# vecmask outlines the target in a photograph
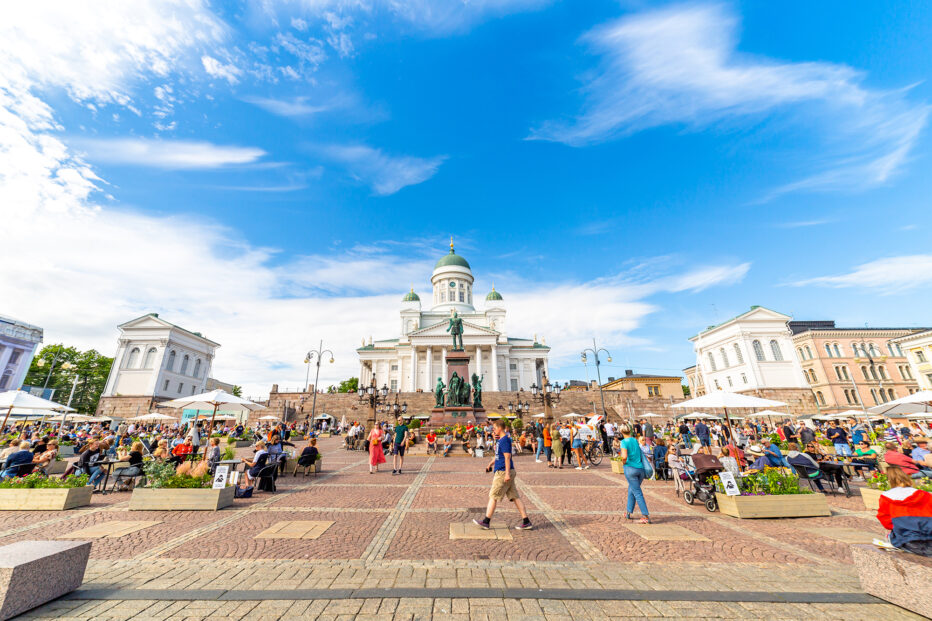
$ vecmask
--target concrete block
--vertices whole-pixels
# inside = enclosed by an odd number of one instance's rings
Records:
[[[4,621],[24,612],[55,599],[78,588],[82,584],[92,544],[86,541],[30,541],[26,540],[0,547],[0,621]]]
[[[932,559],[904,552],[896,552],[884,550],[872,545],[853,545],[852,550],[854,563],[863,589],[869,594],[926,617],[932,618]]]

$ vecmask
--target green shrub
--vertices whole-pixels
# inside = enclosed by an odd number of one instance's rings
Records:
[[[225,460],[229,460],[234,459],[235,455],[235,450],[233,446],[228,446],[224,451],[222,455],[221,459]]]
[[[33,473],[23,477],[13,477],[0,481],[0,489],[59,489],[83,487],[86,486],[89,479],[88,475],[72,475],[64,479],[48,477],[39,473]]]

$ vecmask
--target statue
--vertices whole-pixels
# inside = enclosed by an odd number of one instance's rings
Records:
[[[457,406],[462,405],[460,400],[462,379],[458,375],[455,370],[450,378],[447,390],[448,393],[446,401],[446,406]]]
[[[442,380],[442,378],[438,377],[438,381],[436,385],[434,393],[435,393],[436,402],[435,407],[442,407],[445,405],[444,392],[445,386]]]
[[[463,342],[462,338],[463,332],[463,322],[454,309],[451,318],[450,316],[448,327],[446,331],[450,332],[453,338],[453,351],[463,351]],[[460,345],[457,347],[457,342]]]
[[[475,372],[472,376],[473,398],[473,408],[482,408],[482,380]]]
[[[470,401],[470,395],[471,391],[469,381],[468,383],[468,378],[461,378],[459,385],[459,399],[460,405],[464,406],[469,405]]]

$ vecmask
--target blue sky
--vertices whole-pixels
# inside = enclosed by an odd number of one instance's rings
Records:
[[[454,233],[459,251],[471,261],[480,291],[495,285],[510,305],[510,333],[544,336],[553,348],[552,374],[559,379],[584,378],[577,352],[592,335],[615,354],[606,376],[630,368],[674,372],[693,362],[688,336],[758,303],[801,318],[833,319],[844,325],[928,325],[932,256],[929,250],[929,100],[931,6],[920,2],[651,3],[488,0],[484,2],[328,0],[209,4],[193,0],[180,3],[55,4],[8,9],[0,34],[0,157],[0,213],[18,234],[2,250],[3,312],[45,327],[48,342],[64,340],[110,352],[120,322],[150,310],[223,343],[213,373],[260,396],[272,382],[295,386],[304,378],[301,360],[308,345],[322,338],[339,354],[325,381],[356,374],[354,348],[362,337],[394,335],[397,302],[409,286],[426,292],[431,266]]]

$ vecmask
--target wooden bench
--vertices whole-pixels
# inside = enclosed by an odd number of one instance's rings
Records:
[[[92,542],[82,541],[21,541],[0,548],[0,621],[4,621],[24,612],[48,602],[77,589],[82,584]]]
[[[925,557],[909,553],[883,550],[872,545],[853,545],[852,549],[853,557],[863,589],[869,594],[921,615],[932,618],[932,558]]]

